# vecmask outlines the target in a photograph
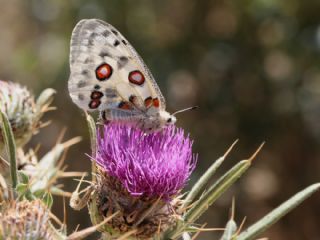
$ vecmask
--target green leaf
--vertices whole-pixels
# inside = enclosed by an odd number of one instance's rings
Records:
[[[226,227],[226,228],[220,240],[232,240],[233,237],[237,230],[237,226],[236,222],[232,219],[230,219],[227,224]]]
[[[310,186],[306,188],[300,192],[296,194],[288,200],[272,211],[250,227],[239,235],[236,239],[239,240],[246,240],[255,239],[257,235],[258,235],[267,229],[275,223],[282,217],[297,206],[314,193],[319,190],[320,186],[320,183],[318,183]]]
[[[29,183],[29,179],[28,175],[27,175],[23,172],[22,171],[18,171],[18,174],[20,182],[24,184],[28,184]]]
[[[28,185],[23,183],[19,183],[16,187],[16,190],[19,195],[23,195],[28,189]]]
[[[223,162],[234,146],[237,142],[239,140],[236,140],[229,148],[224,155],[217,159],[210,167],[200,178],[195,184],[190,191],[184,201],[183,207],[181,208],[184,208],[192,202],[198,194],[202,191],[204,187],[210,179],[212,177]]]
[[[40,189],[38,190],[33,192],[32,190],[32,192],[36,198],[43,198],[46,193],[46,190],[44,189]]]
[[[191,240],[191,236],[186,232],[185,231],[182,235],[182,239],[185,240]]]
[[[242,160],[227,172],[227,173],[217,180],[217,182],[210,187],[208,191],[203,194],[192,206],[185,214],[183,217],[183,223],[178,222],[175,227],[164,234],[165,238],[163,239],[175,239],[181,235],[189,225],[192,225],[222,194],[249,168],[253,160],[264,145],[263,143],[248,160]]]
[[[49,190],[50,193],[54,195],[63,196],[68,196],[69,194],[69,193],[55,186],[51,186]]]
[[[54,179],[57,174],[59,170],[57,166],[57,164],[63,153],[65,149],[64,145],[62,144],[56,144],[48,153],[47,152],[38,163],[34,172],[35,173],[32,179],[30,186],[31,192],[35,193],[39,191],[43,191],[47,188],[49,183]]]
[[[48,152],[42,157],[37,166],[38,168],[43,169],[47,169],[56,168],[57,163],[58,161],[61,157],[65,149],[64,145],[60,143],[58,144],[57,144]]]
[[[243,160],[237,164],[218,180],[215,184],[211,186],[207,192],[203,194],[200,198],[185,214],[184,218],[186,222],[193,222],[199,218],[208,208],[211,205],[239,178],[240,178],[243,173],[248,169],[252,162],[248,160]]]
[[[235,221],[234,222],[235,208],[235,202],[234,198],[232,202],[231,215],[229,221],[227,222],[226,227],[222,236],[220,239],[221,240],[230,240],[234,239],[235,236],[237,231],[237,225]]]
[[[44,195],[43,200],[44,204],[45,203],[48,208],[51,208],[53,203],[53,199],[52,195],[48,192]]]
[[[37,122],[40,120],[44,113],[50,110],[52,110],[55,108],[49,108],[49,107],[53,100],[56,93],[57,92],[53,89],[49,88],[44,90],[43,90],[38,98],[37,97],[36,106],[37,110],[35,114],[35,118],[34,121]]]
[[[18,180],[17,175],[16,156],[16,146],[14,137],[12,129],[9,121],[5,113],[3,113],[0,109],[0,116],[2,135],[5,143],[7,154],[8,152],[10,163],[10,172],[12,184],[12,188],[15,189],[19,181]]]
[[[33,200],[35,197],[34,196],[31,192],[29,188],[29,185],[27,184],[22,183],[18,183],[18,185],[16,187],[16,191],[18,195],[18,199],[20,200],[24,199]]]
[[[49,106],[52,102],[55,94],[56,94],[56,90],[50,88],[46,88],[48,89],[43,90],[40,95],[37,99],[36,104],[37,107],[39,112],[41,112],[43,108],[45,108]]]
[[[250,167],[252,161],[261,149],[263,145],[263,143],[252,156],[247,160],[242,160],[227,172],[227,173],[217,180],[217,182],[210,187],[207,192],[204,193],[197,202],[195,202],[192,206],[186,213],[184,217],[185,222],[191,223],[197,220],[208,208],[210,206],[239,178],[240,178],[245,171]]]
[[[78,137],[75,137],[63,143],[58,143],[48,152],[44,155],[35,167],[32,178],[30,182],[30,189],[34,194],[42,196],[44,192],[48,190],[54,184],[55,180],[59,177],[59,173],[61,166],[62,162],[59,162],[66,150],[68,148],[74,144],[78,143],[82,139]]]

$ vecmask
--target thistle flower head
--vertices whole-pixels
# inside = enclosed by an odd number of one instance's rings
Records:
[[[173,126],[167,128],[160,132],[146,134],[139,129],[132,127],[112,123],[104,126],[103,132],[98,134],[97,155],[93,157],[98,166],[97,181],[90,206],[91,219],[95,225],[111,214],[116,213],[118,214],[100,230],[115,237],[133,230],[136,239],[149,239],[156,234],[160,235],[174,223],[179,215],[178,209],[181,205],[178,194],[185,184],[195,166],[196,155],[192,154],[192,141],[184,135],[184,131]]]
[[[44,90],[40,97],[36,102],[33,95],[24,87],[20,85],[15,83],[2,81],[0,79],[0,110],[6,114],[10,122],[15,138],[17,146],[23,146],[27,142],[28,142],[32,135],[35,134],[40,126],[40,119],[43,114],[51,102],[53,98],[54,90],[50,89]],[[3,142],[1,132],[0,134],[0,149]]]
[[[184,131],[173,126],[165,129],[161,132],[152,133],[147,135],[139,129],[132,127],[115,124],[109,124],[104,126],[104,132],[98,138],[98,150],[96,158],[96,162],[111,176],[119,180],[128,192],[133,196],[144,196],[154,198],[160,197],[164,199],[168,199],[177,194],[183,188],[191,173],[195,165],[196,156],[192,154],[192,142],[189,138],[184,136]]]
[[[26,88],[12,82],[8,82],[0,81],[0,110],[7,115],[14,133],[15,137],[17,141],[24,142],[28,139],[33,127],[33,120],[36,110],[34,98]]]
[[[4,206],[0,214],[0,239],[32,239],[36,240],[45,239],[54,239],[54,233],[49,223],[49,211],[45,205],[43,204],[41,200],[38,199],[30,202],[28,201],[14,202],[10,203]]]

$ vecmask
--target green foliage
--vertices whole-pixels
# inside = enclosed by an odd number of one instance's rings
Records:
[[[210,167],[200,178],[194,185],[191,190],[187,195],[184,201],[184,203],[183,207],[185,207],[195,199],[197,195],[201,192],[207,183],[212,177],[223,162],[228,154],[232,149],[233,147],[237,142],[236,140],[223,156],[216,160]]]
[[[286,214],[292,210],[313,194],[320,189],[320,183],[318,183],[310,186],[306,188],[300,192],[296,194],[278,207],[273,210],[268,214],[251,226],[234,239],[238,240],[249,240],[254,239],[263,232],[270,227]]]
[[[42,200],[43,200],[43,201],[49,209],[52,207],[53,203],[53,199],[52,194],[47,192],[48,193],[45,193]]]
[[[177,239],[181,237],[188,240],[188,236],[201,231],[194,228],[195,222],[222,194],[233,185],[234,182],[246,172],[251,165],[252,161],[263,146],[262,144],[257,151],[248,160],[244,160],[239,162],[220,178],[211,186],[201,194],[199,198],[190,203],[190,196],[187,195],[188,203],[191,207],[186,212],[181,219],[176,221],[176,226],[165,233],[161,239],[165,240],[168,239]],[[288,200],[256,223],[248,228],[248,229],[239,234],[238,232],[237,225],[234,219],[234,207],[233,205],[231,218],[227,223],[223,234],[220,240],[250,240],[255,238],[286,214],[310,196],[320,188],[320,184],[315,184],[308,187]],[[221,163],[223,158],[218,158],[207,171],[199,180],[201,183],[196,183],[195,186],[205,186],[210,179],[210,178],[206,176],[213,175],[211,172],[215,172],[216,168]],[[194,193],[196,191],[192,190],[190,191]]]
[[[236,232],[237,230],[237,225],[235,221],[233,220],[235,219],[230,219],[227,223],[225,229],[225,230],[220,240],[233,240]]]
[[[10,125],[10,123],[6,115],[6,114],[1,111],[0,112],[0,116],[1,130],[5,145],[6,150],[8,154],[10,162],[10,171],[12,188],[15,189],[18,183],[19,183],[17,175],[16,154],[16,146],[12,129]]]

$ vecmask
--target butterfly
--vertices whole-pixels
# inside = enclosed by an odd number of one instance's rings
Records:
[[[104,120],[130,124],[135,126],[146,132],[150,132],[157,131],[176,122],[176,117],[165,110],[166,106],[165,100],[160,90],[151,73],[141,58],[135,50],[116,28],[109,24],[101,20],[95,19],[84,19],[77,23],[72,33],[70,51],[70,77],[68,83],[68,87],[71,98],[76,105],[86,111],[100,111],[100,114]]]

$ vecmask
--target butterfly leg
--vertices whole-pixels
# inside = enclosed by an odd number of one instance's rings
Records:
[[[110,120],[108,120],[106,114],[107,116],[106,111],[100,111],[99,114],[98,120],[97,124],[100,125],[102,125],[110,123]]]

